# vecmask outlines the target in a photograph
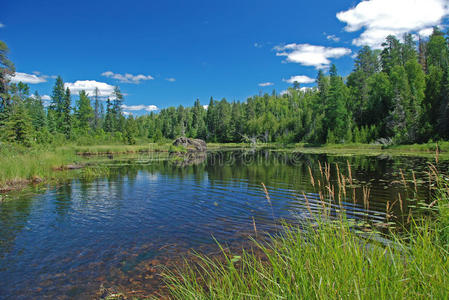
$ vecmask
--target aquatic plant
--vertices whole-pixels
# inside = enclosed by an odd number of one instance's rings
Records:
[[[312,217],[301,226],[284,224],[279,234],[270,237],[268,242],[253,241],[253,249],[243,249],[238,255],[230,252],[220,244],[221,256],[211,257],[196,254],[195,260],[186,260],[185,264],[163,274],[171,297],[178,299],[248,299],[252,298],[275,299],[322,299],[337,298],[362,299],[366,298],[391,299],[409,299],[446,298],[449,284],[449,255],[448,251],[449,223],[449,191],[448,178],[438,173],[436,168],[432,166],[429,171],[435,191],[435,199],[429,206],[435,207],[432,213],[407,219],[411,225],[406,231],[399,231],[390,226],[385,234],[372,230],[366,232],[355,230],[354,223],[347,219],[342,209],[336,218],[331,218],[332,201],[338,202],[342,196],[348,195],[347,187],[353,182],[349,164],[347,176],[338,172],[336,186],[330,182],[330,165],[319,166],[320,173],[315,180],[310,169],[312,185],[320,189],[321,213],[313,211],[305,193],[303,198]],[[365,188],[363,194],[364,208],[369,209],[369,191]],[[388,204],[386,218],[394,217],[392,204]],[[258,231],[253,218],[254,231]]]

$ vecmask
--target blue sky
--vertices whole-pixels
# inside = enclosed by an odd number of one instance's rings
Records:
[[[327,69],[330,63],[335,63],[343,76],[352,70],[353,56],[363,44],[378,47],[387,34],[401,34],[407,31],[426,36],[434,25],[445,25],[449,14],[448,0],[426,0],[308,1],[259,0],[195,1],[176,0],[152,1],[92,1],[4,1],[0,13],[0,39],[6,42],[10,49],[10,57],[16,65],[16,80],[20,79],[29,83],[32,91],[38,90],[41,95],[50,95],[55,76],[60,74],[74,93],[83,88],[89,90],[99,86],[103,96],[107,96],[114,85],[119,85],[125,96],[125,110],[139,115],[153,109],[177,105],[191,106],[197,97],[206,105],[210,97],[244,101],[248,97],[261,92],[282,91],[291,85],[293,75],[306,86],[311,86],[319,68]]]

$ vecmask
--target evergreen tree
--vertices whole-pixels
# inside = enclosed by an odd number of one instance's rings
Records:
[[[32,97],[28,97],[25,101],[25,105],[31,119],[32,124],[35,131],[39,131],[46,127],[46,118],[45,109],[43,104],[42,99],[38,92],[36,91]]]
[[[8,117],[10,108],[10,97],[8,93],[8,90],[10,78],[15,72],[15,68],[13,63],[8,59],[7,55],[9,51],[8,47],[4,42],[0,41],[0,128],[6,121]]]
[[[69,88],[67,88],[65,92],[61,115],[61,133],[62,133],[67,137],[65,138],[70,138],[72,130],[72,126],[71,105],[71,93]]]
[[[107,132],[113,132],[114,128],[114,112],[113,114],[112,104],[109,98],[108,98],[106,102],[106,109],[105,120],[103,126],[104,131]]]
[[[76,104],[76,108],[75,113],[78,123],[78,127],[79,131],[83,134],[87,134],[89,132],[91,123],[94,118],[94,112],[87,94],[84,90],[82,90],[79,95],[79,99]]]
[[[51,131],[57,131],[63,133],[64,129],[63,124],[64,119],[63,114],[65,98],[65,90],[63,81],[61,77],[62,76],[58,76],[54,85],[53,90],[51,103],[49,107],[49,111],[50,117],[49,124],[51,124]]]
[[[337,73],[337,69],[335,65],[332,65],[330,71],[330,79],[329,98],[328,103],[326,109],[326,119],[327,129],[332,131],[335,141],[339,142],[343,140],[347,131],[347,127],[351,127],[349,113],[345,105],[345,102],[348,98],[348,92],[346,87],[341,77]]]
[[[125,120],[122,113],[123,96],[118,86],[116,86],[113,93],[114,99],[112,104],[113,120],[114,127],[114,131],[122,132],[124,128],[124,124]]]
[[[18,143],[22,144],[26,146],[30,146],[32,142],[33,130],[31,120],[23,102],[20,98],[16,98],[12,106],[10,115],[5,124],[4,137],[8,142]]]
[[[99,99],[99,90],[97,86],[94,91],[94,118],[93,127],[95,131],[98,131],[101,127],[102,114],[101,109],[101,105]]]

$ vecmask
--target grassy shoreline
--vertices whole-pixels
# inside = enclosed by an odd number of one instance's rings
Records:
[[[28,148],[3,144],[0,148],[0,193],[23,188],[30,184],[36,184],[56,180],[64,179],[71,176],[72,170],[67,170],[66,166],[83,164],[88,156],[107,155],[115,155],[160,152],[169,152],[171,143],[143,143],[136,145],[111,144],[107,145],[92,145],[88,146],[68,145],[44,148]],[[265,148],[277,151],[297,152],[315,154],[352,155],[373,155],[409,156],[434,157],[438,145],[433,143],[418,145],[404,145],[385,147],[381,145],[355,144],[329,145],[316,146],[304,144],[295,144],[283,145],[272,143],[264,143],[252,145],[245,143],[208,143],[208,150],[257,148],[261,149]],[[441,159],[449,159],[449,142],[438,143],[439,155]]]
[[[77,176],[92,176],[96,173],[104,174],[104,171],[100,172],[96,172],[96,161],[88,158],[90,156],[134,154],[133,153],[168,152],[169,144],[147,144],[145,145],[109,145],[81,146],[67,145],[59,147],[41,148],[27,148],[18,146],[4,145],[0,148],[0,193],[23,189],[31,184],[39,184],[65,180]]]

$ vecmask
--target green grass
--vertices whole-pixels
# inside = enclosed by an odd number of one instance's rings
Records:
[[[148,144],[132,145],[115,144],[107,145],[99,145],[85,146],[67,145],[60,148],[68,151],[72,151],[79,154],[84,155],[91,155],[114,154],[136,153],[149,152],[166,152],[169,150],[170,144],[146,143]]]
[[[21,146],[1,143],[0,148],[0,192],[25,187],[28,183],[55,180],[62,180],[76,176],[91,178],[101,175],[105,175],[108,171],[103,168],[90,166],[79,171],[65,170],[60,170],[62,166],[82,164],[88,160],[83,155],[123,154],[132,153],[155,152],[168,152],[170,144],[155,144],[151,143],[138,145],[129,145],[117,144],[85,146],[67,145],[56,147],[36,147],[28,148]],[[89,160],[89,164],[95,164],[95,161]]]
[[[66,151],[59,149],[23,148],[18,146],[2,145],[0,148],[0,187],[4,188],[10,185],[20,184],[21,182],[41,180],[48,178],[53,178],[57,176],[64,176],[68,171],[56,171],[53,169],[69,164],[77,163],[80,159],[71,151]]]
[[[422,299],[446,299],[448,295],[449,279],[449,189],[447,180],[433,172],[438,189],[434,215],[421,217],[405,232],[390,231],[387,235],[390,242],[381,244],[378,238],[380,234],[374,231],[361,234],[343,217],[336,221],[331,222],[325,218],[317,218],[316,222],[307,224],[305,229],[286,225],[281,234],[271,237],[268,243],[253,242],[253,250],[244,250],[238,253],[230,253],[222,248],[222,255],[218,257],[210,257],[197,255],[195,261],[186,261],[185,265],[167,272],[163,275],[166,281],[170,296],[176,299]]]
[[[385,148],[385,149],[392,150],[400,150],[405,151],[403,150],[412,151],[417,151],[435,153],[438,148],[439,153],[440,152],[449,152],[449,142],[446,141],[442,141],[442,142],[435,143],[437,142],[432,142],[423,144],[401,145],[394,145],[386,147]]]
[[[171,153],[177,153],[179,154],[183,153],[187,153],[187,149],[183,146],[178,146],[170,145],[169,148],[168,152]]]
[[[247,148],[251,147],[262,148],[268,148],[281,151],[294,151],[304,153],[316,154],[349,155],[361,155],[376,156],[380,155],[401,156],[415,156],[433,158],[435,155],[438,143],[439,157],[444,160],[449,159],[449,142],[441,142],[435,143],[431,143],[408,145],[396,145],[388,146],[377,144],[363,144],[359,143],[341,144],[332,144],[316,145],[305,143],[284,144],[278,143],[258,143],[254,145],[247,143],[208,143],[208,149],[215,150],[230,148]]]

